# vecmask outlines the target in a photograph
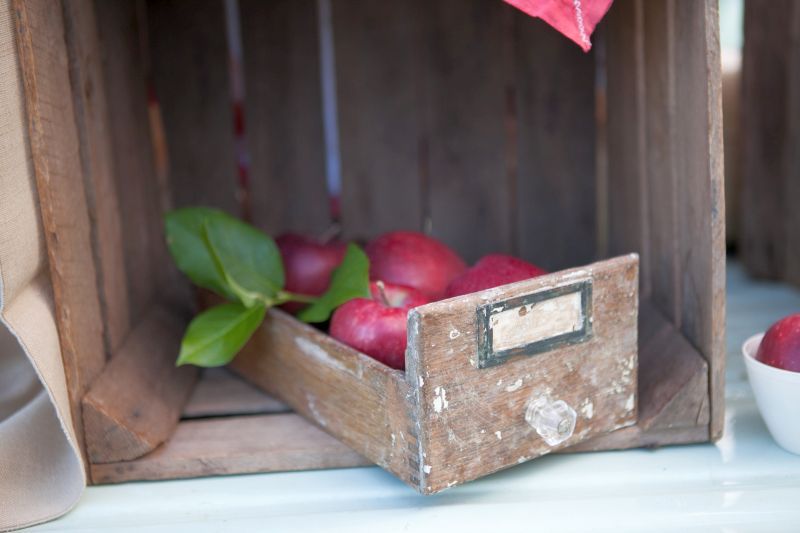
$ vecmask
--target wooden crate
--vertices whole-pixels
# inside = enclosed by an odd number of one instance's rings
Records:
[[[555,274],[492,294],[500,300],[552,288],[576,271],[624,273],[630,282],[632,258],[599,259],[639,253],[640,287],[609,298],[640,319],[605,341],[638,338],[637,405],[585,433],[568,451],[700,442],[720,437],[723,425],[724,325],[724,243],[719,54],[715,1],[617,0],[597,34],[595,51],[587,55],[540,22],[526,17],[498,0],[455,0],[383,2],[331,0],[330,27],[320,20],[314,0],[239,1],[246,97],[244,114],[251,165],[250,185],[238,186],[224,7],[222,1],[14,0],[34,168],[40,197],[72,409],[94,482],[366,464],[364,458],[259,394],[233,385],[242,401],[232,406],[221,393],[204,412],[188,400],[199,375],[194,369],[173,367],[177,344],[194,300],[172,266],[162,239],[162,213],[170,207],[206,203],[238,214],[247,205],[255,223],[268,231],[322,232],[330,225],[320,70],[319,25],[332,28],[342,177],[341,224],[346,238],[365,238],[395,228],[426,230],[471,260],[492,251],[513,253],[541,264]],[[475,369],[462,359],[451,376],[422,344],[440,334],[437,317],[476,321],[476,300],[466,297],[452,316],[438,303],[418,309],[410,319],[423,327],[412,339],[407,372],[393,372],[274,311],[235,367],[363,454],[428,493],[501,467],[548,450],[516,440],[466,456],[432,425],[437,383],[475,383]],[[407,449],[392,456],[392,431],[413,420],[428,420],[428,426],[408,434],[423,440],[437,464],[413,461]],[[368,432],[353,433],[360,391],[375,400]],[[537,358],[522,358],[484,374],[514,381]],[[325,348],[327,366],[286,339],[294,332]],[[331,367],[348,406],[327,391],[315,373]],[[452,396],[454,432],[478,423]],[[148,80],[152,81],[163,115],[148,114]],[[325,395],[314,405],[291,389],[295,383]],[[452,480],[435,469],[450,461],[464,466]],[[158,120],[162,119],[168,150],[167,166],[159,149]],[[509,397],[519,424],[522,394]],[[433,372],[431,387],[417,381],[427,370]]]
[[[800,286],[800,159],[797,148],[800,138],[800,47],[798,39],[800,32],[800,6],[795,2],[783,0],[774,1],[748,0],[745,5],[745,16],[742,76],[740,147],[734,147],[742,167],[742,179],[738,213],[740,224],[738,251],[749,274],[759,277],[785,280]]]

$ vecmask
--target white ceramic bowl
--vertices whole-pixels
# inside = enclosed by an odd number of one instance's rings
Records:
[[[760,333],[747,339],[742,348],[750,383],[760,412],[772,436],[780,446],[790,452],[800,455],[800,373],[776,368],[758,361],[755,357],[764,333]]]

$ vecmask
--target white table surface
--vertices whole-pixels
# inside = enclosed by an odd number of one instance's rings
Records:
[[[800,458],[780,449],[769,436],[754,404],[739,349],[744,339],[784,315],[800,310],[800,291],[776,284],[749,281],[735,263],[728,271],[728,357],[725,436],[715,444],[668,447],[663,449],[548,456],[434,496],[421,497],[389,474],[376,467],[307,472],[262,474],[161,482],[142,482],[88,488],[79,506],[62,519],[37,527],[34,531],[135,531],[139,532],[214,531],[434,531],[439,533],[477,531],[492,533],[503,531],[800,531]]]

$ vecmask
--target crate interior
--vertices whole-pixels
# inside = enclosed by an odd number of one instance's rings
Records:
[[[64,9],[64,24],[91,222],[106,358],[85,385],[96,405],[113,405],[130,369],[118,360],[173,349],[194,297],[172,267],[162,239],[162,212],[172,207],[210,204],[246,218],[273,235],[289,230],[319,235],[338,223],[345,238],[364,239],[392,229],[422,230],[446,242],[471,262],[490,252],[511,253],[554,271],[634,251],[641,256],[639,425],[580,445],[583,450],[704,441],[721,433],[724,297],[723,200],[721,191],[716,19],[712,2],[689,2],[617,0],[595,36],[593,52],[587,54],[539,20],[531,19],[499,0],[407,0],[392,2],[333,0],[239,0],[238,4],[216,0],[115,0],[73,5]],[[286,407],[218,371],[208,373],[195,388],[196,376],[176,373],[166,364],[138,365],[135,380],[154,382],[143,417],[184,418],[160,430],[172,438],[158,449],[158,433],[137,443],[136,454],[93,458],[93,481],[362,464],[363,459],[287,411]],[[210,461],[193,443],[210,442],[218,448]],[[164,338],[163,348],[142,343],[142,338]],[[166,312],[176,320],[154,320],[154,314]],[[243,95],[241,108],[232,104],[234,95]],[[102,424],[127,424],[123,417]]]

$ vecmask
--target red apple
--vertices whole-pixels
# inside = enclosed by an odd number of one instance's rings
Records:
[[[407,340],[406,332],[407,314],[410,309],[431,302],[424,294],[412,288],[381,282],[371,282],[370,287],[373,299],[357,298],[349,301],[337,308],[332,317],[329,330],[330,335],[342,342],[376,359],[393,368],[404,369]]]
[[[452,281],[447,288],[445,297],[453,297],[475,292],[539,276],[547,273],[544,269],[513,256],[498,254],[491,254],[483,257],[474,265]]]
[[[464,261],[452,250],[437,240],[417,232],[397,231],[381,235],[367,244],[365,250],[370,260],[370,275],[372,279],[415,288],[433,300],[440,299],[451,280],[463,272],[466,268]]]
[[[325,243],[309,237],[292,233],[286,233],[276,238],[276,243],[280,250],[283,261],[285,274],[285,290],[295,293],[312,296],[319,296],[325,292],[329,285],[332,272],[341,262],[346,252],[346,244],[338,241],[334,241]],[[305,304],[291,302],[284,305],[284,309],[290,312],[298,312]]]
[[[800,312],[788,316],[773,324],[767,331],[760,344],[755,358],[761,362],[774,367],[795,372],[800,372]]]

